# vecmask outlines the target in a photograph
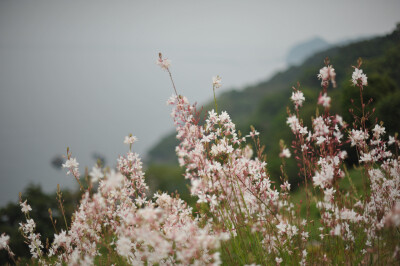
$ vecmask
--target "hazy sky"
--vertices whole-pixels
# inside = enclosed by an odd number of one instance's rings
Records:
[[[30,182],[42,184],[47,191],[54,190],[58,183],[66,187],[75,183],[70,176],[51,168],[50,161],[56,154],[64,154],[68,145],[81,164],[81,172],[86,165],[91,168],[94,163],[92,153],[97,152],[105,155],[109,164],[114,166],[117,155],[125,153],[127,149],[123,144],[123,137],[131,132],[140,139],[133,149],[143,155],[159,138],[172,129],[170,110],[165,104],[172,91],[167,74],[154,65],[159,50],[172,60],[172,69],[179,93],[186,95],[192,101],[203,103],[212,97],[211,77],[218,74],[223,77],[223,89],[238,88],[266,79],[275,71],[285,67],[285,56],[291,46],[318,35],[331,43],[363,36],[380,35],[392,31],[399,20],[400,1],[284,1],[165,1],[28,1],[0,1],[0,206],[9,200],[16,200],[19,192]]]

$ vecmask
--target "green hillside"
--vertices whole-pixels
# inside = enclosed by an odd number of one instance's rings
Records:
[[[334,47],[317,53],[310,57],[301,65],[292,67],[276,74],[269,80],[239,91],[235,90],[223,93],[217,98],[219,110],[226,110],[239,130],[245,134],[249,133],[249,126],[253,124],[260,133],[261,141],[266,147],[268,167],[272,177],[279,177],[279,140],[283,138],[289,147],[292,134],[286,124],[286,107],[290,105],[289,100],[293,87],[299,82],[306,98],[302,113],[306,123],[310,123],[309,117],[315,116],[316,101],[320,90],[320,82],[317,78],[317,73],[324,64],[324,60],[327,56],[336,71],[337,87],[328,92],[332,99],[332,109],[343,116],[346,121],[352,121],[348,111],[350,107],[350,99],[358,99],[358,92],[350,84],[351,74],[353,70],[351,66],[356,64],[359,57],[363,59],[362,68],[367,75],[369,85],[365,91],[365,97],[373,97],[373,105],[376,109],[375,116],[390,125],[389,133],[400,132],[400,82],[400,23],[393,32],[387,35],[342,46]],[[149,151],[147,165],[158,164],[178,164],[174,150],[177,143],[174,132],[164,138]],[[289,174],[292,182],[296,181],[297,171],[293,161],[288,164]],[[211,102],[203,109],[208,110],[215,107]],[[350,160],[349,164],[355,163]]]

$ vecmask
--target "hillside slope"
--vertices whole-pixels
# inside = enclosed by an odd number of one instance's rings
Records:
[[[333,99],[332,108],[350,121],[348,111],[351,98],[357,99],[357,93],[350,85],[349,81],[352,71],[352,65],[356,64],[358,57],[362,58],[364,63],[362,67],[369,78],[369,84],[365,97],[373,97],[376,110],[376,116],[390,124],[391,133],[400,131],[400,114],[398,108],[400,104],[400,23],[393,32],[387,35],[346,45],[331,48],[317,53],[308,58],[304,63],[298,66],[293,66],[286,70],[276,74],[269,80],[246,88],[240,91],[230,91],[222,94],[217,98],[219,110],[226,110],[236,124],[238,129],[247,134],[250,125],[254,125],[261,133],[261,141],[266,147],[266,152],[268,156],[268,163],[271,174],[276,173],[279,177],[279,140],[284,139],[288,144],[291,139],[291,134],[286,125],[286,106],[290,105],[289,100],[293,87],[299,81],[306,97],[306,101],[303,110],[304,117],[309,119],[315,112],[316,101],[320,87],[320,83],[317,79],[317,73],[322,66],[325,58],[329,57],[331,63],[337,71],[337,88],[329,92]],[[177,143],[175,133],[171,133],[149,151],[147,163],[178,164],[174,150]],[[297,175],[292,161],[289,165],[289,174]],[[208,111],[213,108],[213,102],[203,108]]]

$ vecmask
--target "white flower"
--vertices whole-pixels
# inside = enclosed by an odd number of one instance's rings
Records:
[[[360,160],[358,161],[363,162],[371,162],[373,159],[370,153],[367,153],[363,154],[361,157],[360,155]]]
[[[218,76],[213,77],[213,87],[216,88],[216,89],[221,87],[222,86],[221,81],[221,77],[217,75]]]
[[[285,181],[284,184],[281,185],[281,189],[284,190],[290,191],[290,187],[291,187],[290,183],[287,181]]]
[[[159,206],[166,208],[172,204],[172,200],[171,196],[166,193],[162,193],[161,195],[158,193],[156,193],[153,197],[158,199],[156,201]]]
[[[338,124],[339,122],[339,125],[343,126],[344,124],[343,118],[340,116],[338,115],[337,114],[335,119]]]
[[[389,136],[388,146],[389,145],[393,145],[391,144],[395,143],[395,138],[393,136]]]
[[[341,228],[340,224],[337,224],[335,228],[330,231],[331,235],[340,236],[341,234]]]
[[[281,264],[283,261],[283,259],[279,257],[276,257],[275,260],[277,264]]]
[[[323,188],[327,185],[325,184],[330,184],[334,177],[334,168],[331,164],[324,162],[320,163],[322,164],[318,163],[321,165],[321,171],[316,171],[314,176],[313,179],[314,186],[319,186],[322,188]]]
[[[305,231],[304,230],[301,234],[303,240],[305,240],[309,237],[309,233]]]
[[[27,213],[32,210],[31,206],[28,204],[27,203],[26,199],[25,201],[20,203],[21,209],[21,210],[23,213]]]
[[[211,206],[217,206],[218,204],[218,202],[216,197],[214,194],[212,197],[208,195],[207,196],[210,202]]]
[[[302,252],[303,257],[306,257],[308,253],[307,252],[304,248],[304,250]]]
[[[334,193],[337,191],[333,188],[326,188],[324,191],[324,201],[328,202],[334,199]]]
[[[146,202],[146,197],[143,198],[139,197],[135,199],[136,204],[140,207]]]
[[[63,229],[60,234],[54,234],[54,238],[53,245],[56,245],[54,246],[58,247],[68,242],[69,243],[70,241],[66,234],[66,233]]]
[[[10,237],[7,235],[3,233],[0,237],[0,250],[2,249],[6,249],[8,248],[8,244]]]
[[[124,144],[130,145],[133,144],[133,143],[138,141],[138,138],[134,136],[130,135],[131,136],[126,136],[124,142]]]
[[[113,170],[112,169],[108,177],[105,182],[105,187],[109,189],[113,189],[121,186],[124,180],[124,176],[119,172],[116,172]]]
[[[345,220],[349,220],[355,222],[357,222],[359,219],[358,215],[354,210],[342,209],[340,215],[341,219]]]
[[[308,127],[301,127],[300,125],[300,128],[299,133],[303,135],[306,135],[308,133],[307,128]]]
[[[351,141],[351,146],[359,145],[360,147],[363,144],[366,139],[368,139],[368,134],[367,132],[363,132],[360,130],[356,130],[352,129],[352,132],[351,130],[349,138]]]
[[[67,168],[76,168],[80,165],[79,164],[76,160],[76,158],[71,158],[67,160],[65,164],[62,164],[62,167]]]
[[[322,79],[321,84],[323,86],[327,86],[330,79],[334,88],[336,85],[335,79],[336,75],[334,68],[331,67],[333,66],[326,66],[321,69],[320,70],[318,76],[317,74],[318,79]]]
[[[130,239],[124,236],[121,236],[118,240],[116,244],[117,247],[116,247],[118,254],[119,254],[124,257],[130,257],[132,254],[131,250],[132,248],[132,243]]]
[[[95,165],[92,169],[92,171],[88,174],[91,176],[91,180],[92,182],[96,182],[100,179],[104,177],[104,175],[101,170],[102,169],[96,166]]]
[[[360,80],[361,85],[366,86],[367,84],[367,78],[366,74],[363,73],[363,70],[356,68],[355,69],[352,75],[352,80],[353,85],[357,85]]]
[[[198,194],[198,198],[199,198],[197,202],[198,203],[207,203],[206,197],[207,198],[205,194],[201,193],[202,194]]]
[[[326,138],[322,136],[318,136],[320,137],[317,137],[317,141],[316,144],[319,145],[320,145],[325,142]]]
[[[279,156],[282,158],[284,157],[286,158],[290,158],[291,156],[290,150],[288,148],[284,148],[280,154]]]
[[[253,155],[253,149],[248,145],[246,145],[244,149],[242,151],[243,156],[248,159],[251,159]]]
[[[396,227],[400,226],[400,201],[397,201],[394,205],[392,209],[386,216],[386,223],[390,225],[392,225]]]
[[[246,137],[252,137],[252,138],[259,135],[259,132],[256,130],[252,131],[251,131],[249,135],[246,135]]]
[[[171,64],[171,61],[170,60],[166,58],[162,58],[162,55],[163,54],[159,53],[159,58],[156,62],[156,64],[160,66],[162,69],[167,70],[168,70]]]
[[[222,111],[222,112],[219,116],[219,121],[223,122],[221,123],[228,122],[230,120],[230,116],[229,115],[226,111]]]
[[[302,92],[300,91],[295,91],[297,92],[292,92],[291,100],[293,101],[296,106],[296,109],[298,106],[302,106],[302,104],[305,100],[305,98]]]
[[[64,168],[70,169],[67,171],[67,175],[71,174],[76,177],[78,177],[80,175],[79,170],[78,168],[79,164],[76,160],[76,158],[69,158],[64,165],[63,163],[62,166]]]
[[[347,153],[344,149],[343,151],[339,152],[339,158],[343,160],[346,158],[347,158]]]
[[[279,231],[277,232],[280,234],[284,234],[286,231],[286,227],[287,227],[286,223],[285,223],[281,221],[278,225],[275,226],[277,227]]]
[[[381,135],[383,135],[385,132],[385,127],[382,127],[377,124],[376,124],[374,128],[372,130],[374,133],[373,134],[376,139],[379,139]]]
[[[323,93],[325,94],[319,96],[318,103],[319,105],[320,103],[323,107],[327,108],[330,107],[331,98],[327,96],[327,93]]]
[[[296,133],[300,130],[301,127],[298,119],[296,116],[297,115],[293,115],[287,118],[287,122],[286,122],[290,127],[293,132]]]

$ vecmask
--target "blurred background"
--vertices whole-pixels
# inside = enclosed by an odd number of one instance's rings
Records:
[[[10,1],[0,0],[0,206],[4,207],[0,214],[1,222],[10,226],[16,217],[6,216],[17,207],[8,201],[17,202],[19,192],[25,191],[25,195],[41,195],[46,201],[55,200],[54,191],[59,183],[63,189],[72,189],[71,199],[77,183],[60,168],[67,145],[80,164],[82,174],[86,166],[91,168],[99,158],[108,166],[115,166],[117,156],[126,153],[128,147],[122,143],[125,136],[131,133],[140,139],[133,147],[144,159],[150,184],[153,189],[161,188],[171,191],[186,189],[174,152],[175,141],[170,109],[165,102],[173,94],[168,75],[155,64],[159,51],[172,61],[171,69],[179,92],[208,109],[212,98],[212,76],[221,75],[223,86],[218,92],[218,100],[223,110],[228,110],[240,130],[247,134],[252,123],[262,134],[262,142],[266,145],[271,176],[276,172],[280,137],[289,140],[290,133],[285,124],[285,112],[292,86],[300,80],[306,95],[305,115],[314,113],[320,82],[315,78],[327,55],[337,70],[338,88],[332,93],[335,111],[347,112],[349,99],[355,95],[350,89],[351,65],[355,65],[358,57],[363,57],[365,73],[369,76],[371,96],[376,100],[378,114],[385,116],[393,131],[399,130],[400,82],[399,21],[400,0],[378,1],[362,0],[348,1],[213,1],[209,0],[197,1]],[[42,212],[47,213],[47,205],[42,203]],[[374,82],[384,85],[374,89]]]
[[[393,30],[399,20],[400,1],[394,1],[277,1],[24,1],[0,0],[0,205],[17,200],[18,194],[31,182],[41,185],[45,191],[54,191],[57,184],[67,187],[75,186],[74,180],[52,166],[60,155],[65,155],[67,145],[79,161],[82,173],[85,166],[92,167],[98,156],[103,157],[108,165],[114,165],[116,156],[127,151],[122,139],[131,132],[140,139],[134,148],[146,160],[148,151],[173,128],[169,107],[164,103],[173,92],[168,77],[155,64],[159,50],[172,61],[172,70],[179,92],[194,102],[205,104],[212,98],[211,79],[215,74],[222,76],[223,86],[218,93],[234,89],[242,90],[247,86],[266,81],[274,74],[302,61],[315,52],[329,47],[389,33]],[[287,80],[294,84],[298,80]]]

